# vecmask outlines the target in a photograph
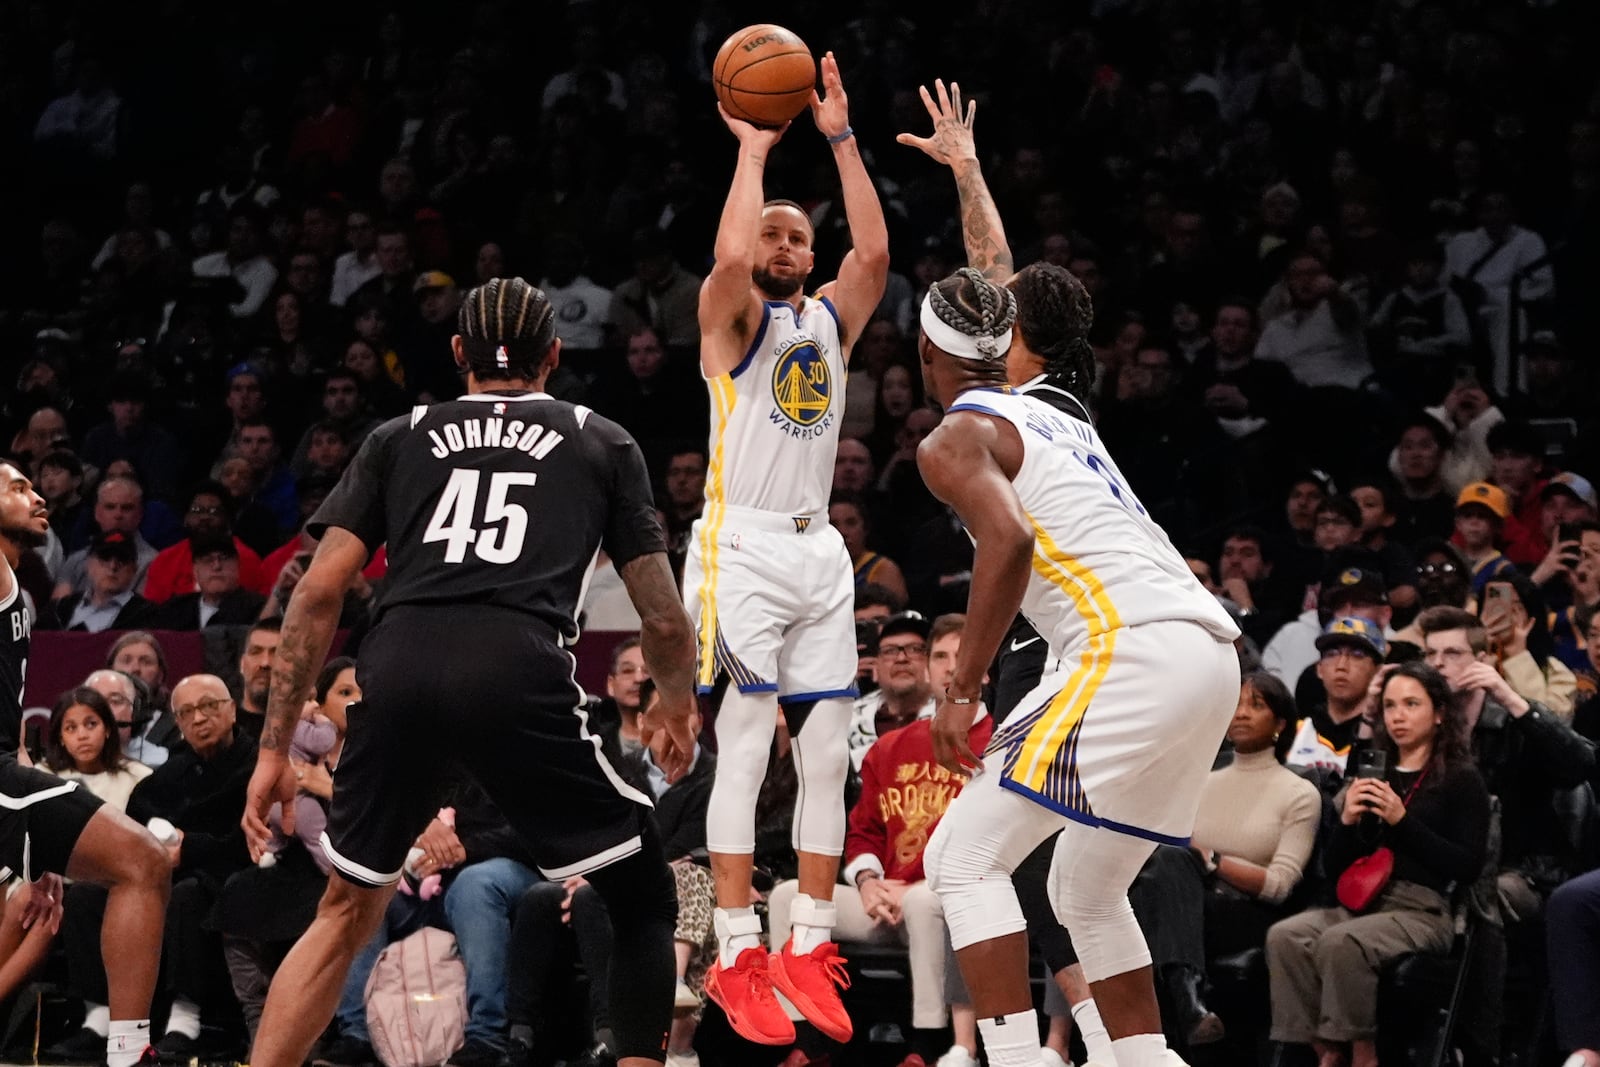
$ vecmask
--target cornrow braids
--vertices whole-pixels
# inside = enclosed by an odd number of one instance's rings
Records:
[[[974,338],[976,346],[985,361],[1004,360],[1007,350],[999,345],[999,337],[1011,329],[1017,318],[1017,300],[1009,290],[992,285],[974,268],[964,267],[934,285],[930,291],[930,306],[940,320],[965,335]]]
[[[556,338],[554,308],[545,293],[520,277],[492,279],[468,292],[458,312],[458,331],[462,338],[469,369],[478,380],[527,379],[537,377]]]
[[[1024,268],[1007,284],[1017,297],[1019,330],[1028,348],[1044,359],[1046,374],[1082,401],[1089,395],[1095,375],[1094,354],[1087,337],[1094,318],[1093,299],[1081,282],[1065,268],[1046,263],[1035,263]]]

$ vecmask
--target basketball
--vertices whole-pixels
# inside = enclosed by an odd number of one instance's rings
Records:
[[[733,117],[760,126],[777,127],[791,120],[808,106],[817,78],[816,62],[804,42],[792,32],[774,24],[756,24],[740,29],[726,39],[715,57],[712,72],[716,94],[724,109]]]

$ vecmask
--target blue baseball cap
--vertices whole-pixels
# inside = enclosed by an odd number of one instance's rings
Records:
[[[1329,648],[1342,646],[1362,648],[1370,653],[1380,662],[1384,660],[1387,650],[1387,643],[1380,628],[1370,620],[1355,616],[1343,616],[1330,621],[1316,640],[1315,647],[1320,652]]]

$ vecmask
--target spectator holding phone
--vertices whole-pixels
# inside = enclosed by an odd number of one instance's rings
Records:
[[[1497,668],[1515,692],[1525,699],[1539,702],[1565,722],[1571,722],[1577,680],[1571,670],[1554,655],[1554,642],[1550,632],[1544,600],[1537,587],[1529,577],[1513,568],[1485,585],[1479,616],[1497,660]]]
[[[1341,816],[1328,844],[1327,867],[1335,878],[1384,847],[1392,853],[1392,871],[1370,904],[1359,913],[1346,906],[1312,909],[1271,926],[1267,938],[1273,1040],[1314,1046],[1323,1067],[1349,1060],[1351,1067],[1376,1067],[1377,984],[1382,968],[1397,957],[1419,951],[1447,952],[1455,935],[1450,897],[1456,885],[1475,880],[1483,868],[1490,822],[1489,792],[1468,751],[1465,721],[1440,671],[1416,662],[1396,666],[1384,679],[1373,745],[1336,801]]]
[[[1532,573],[1533,580],[1542,590],[1552,607],[1560,608],[1568,605],[1572,600],[1574,571],[1582,559],[1583,524],[1593,524],[1597,518],[1595,489],[1587,479],[1573,472],[1561,472],[1552,478],[1541,491],[1542,513],[1542,531],[1551,547]]]

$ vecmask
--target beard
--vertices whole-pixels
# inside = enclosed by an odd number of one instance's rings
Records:
[[[768,295],[780,299],[786,299],[801,291],[805,283],[806,276],[776,277],[764,268],[757,267],[753,269],[752,275],[755,285]]]
[[[38,532],[28,526],[0,526],[0,536],[22,549],[36,548],[41,547],[46,543],[48,537],[47,533]]]

